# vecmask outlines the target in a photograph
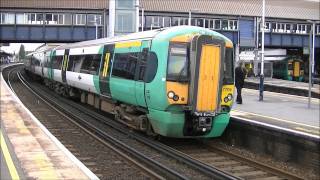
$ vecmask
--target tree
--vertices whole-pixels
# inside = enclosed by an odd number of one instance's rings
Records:
[[[23,44],[21,44],[19,51],[19,60],[21,60],[25,59],[25,54],[26,56],[25,52],[25,48]]]

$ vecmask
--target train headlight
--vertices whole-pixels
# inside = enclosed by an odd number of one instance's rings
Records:
[[[167,98],[173,99],[175,95],[176,94],[172,91],[169,91],[167,95],[169,97]]]
[[[232,94],[228,94],[228,96],[227,97],[229,101],[231,101],[233,97]]]
[[[225,97],[224,100],[225,104],[226,103],[229,101],[228,97]]]
[[[178,95],[174,95],[173,99],[174,101],[178,101],[179,100],[179,96]]]

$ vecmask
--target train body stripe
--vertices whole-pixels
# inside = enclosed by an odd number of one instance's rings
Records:
[[[128,42],[120,42],[115,44],[115,48],[121,48],[136,47],[140,47],[142,43],[140,42],[142,41],[132,41]]]
[[[109,66],[110,53],[106,53],[104,61],[103,78],[104,77],[108,76],[107,75],[108,66]]]

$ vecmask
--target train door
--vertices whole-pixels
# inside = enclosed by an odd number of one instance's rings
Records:
[[[110,45],[105,45],[104,48],[102,57],[102,61],[101,68],[99,76],[99,81],[100,93],[107,96],[110,96],[110,87],[109,83],[110,79],[111,61],[113,57],[115,45],[113,44],[108,44]]]
[[[294,61],[293,64],[293,76],[294,78],[298,78],[300,75],[300,62],[298,61]]]
[[[63,59],[61,72],[62,80],[63,83],[67,83],[66,78],[66,72],[68,68],[68,64],[69,60],[68,55],[69,57],[69,49],[65,49],[65,51]]]
[[[287,66],[288,71],[287,74],[287,78],[285,79],[289,80],[293,80],[293,76],[294,78],[293,73],[293,64],[292,60],[289,60]]]
[[[39,54],[41,65],[41,76],[44,77],[46,77],[44,75],[45,61],[45,60],[42,53]]]
[[[52,63],[52,59],[53,51],[50,51],[50,53],[47,53],[48,67],[48,77],[49,79],[53,79],[53,74]]]
[[[217,110],[219,106],[220,102],[223,74],[220,70],[223,69],[224,59],[221,57],[224,57],[224,49],[225,45],[223,41],[217,40],[213,40],[208,36],[203,35],[193,39],[192,48],[195,49],[195,57],[196,61],[194,62],[195,74],[194,84],[193,101],[193,112],[205,112],[214,114]]]
[[[144,79],[146,71],[147,64],[147,60],[150,44],[152,42],[148,41],[142,41],[141,48],[141,52],[138,61],[136,70],[135,87],[135,93],[136,101],[139,106],[146,107],[145,94],[145,84]]]
[[[35,61],[34,54],[32,54],[30,60],[31,58],[30,62],[31,66],[31,72],[35,73],[35,64],[36,66]]]

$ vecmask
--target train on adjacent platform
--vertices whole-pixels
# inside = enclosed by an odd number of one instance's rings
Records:
[[[273,77],[276,78],[293,81],[297,81],[301,82],[304,81],[304,64],[303,60],[299,57],[289,56],[283,60],[274,62],[273,65]]]
[[[179,26],[130,34],[117,37],[100,39],[62,45],[55,47],[43,47],[28,55],[25,61],[25,69],[29,74],[33,74],[41,78],[46,85],[60,94],[69,97],[79,98],[81,102],[90,104],[104,111],[114,114],[116,120],[121,121],[131,127],[145,132],[149,134],[180,138],[198,138],[217,137],[221,135],[229,123],[231,106],[233,102],[234,84],[234,51],[232,42],[224,36],[211,30],[192,26]]]

